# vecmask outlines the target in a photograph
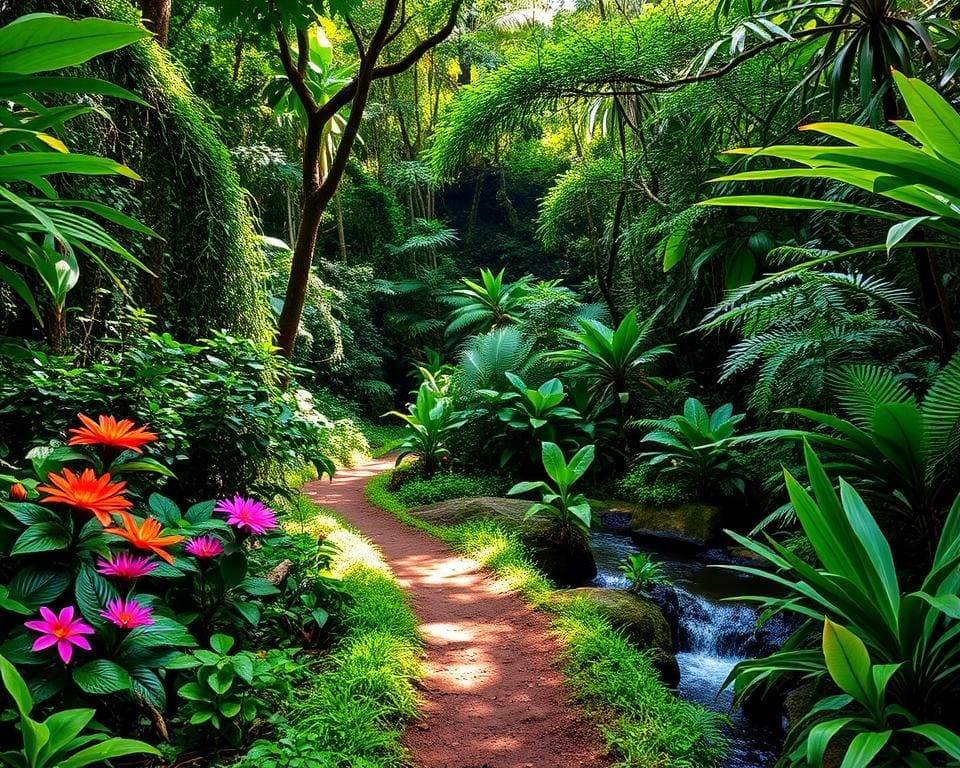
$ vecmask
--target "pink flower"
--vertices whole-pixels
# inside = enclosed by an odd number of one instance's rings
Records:
[[[90,635],[95,633],[93,628],[80,619],[74,619],[75,609],[72,605],[62,608],[58,616],[47,607],[40,607],[40,613],[43,619],[25,622],[26,627],[40,633],[40,637],[35,640],[32,647],[33,652],[40,651],[55,645],[60,656],[65,664],[69,664],[71,660],[74,646],[86,650],[91,650],[90,642],[82,635]]]
[[[99,560],[95,570],[105,575],[114,576],[122,579],[133,580],[147,575],[156,568],[157,564],[148,557],[134,555],[126,552],[122,552],[112,556],[111,560]]]
[[[117,626],[126,629],[132,629],[136,627],[150,625],[154,623],[152,616],[152,607],[142,606],[133,599],[122,599],[118,598],[112,600],[108,603],[107,610],[101,612],[101,616]]]
[[[217,502],[214,509],[219,512],[227,513],[227,523],[241,530],[245,529],[254,534],[261,535],[269,529],[276,527],[276,515],[261,502],[236,495],[232,500],[224,499]]]
[[[215,557],[224,552],[224,544],[216,537],[206,535],[202,535],[190,540],[185,546],[185,551],[200,559],[206,559]]]

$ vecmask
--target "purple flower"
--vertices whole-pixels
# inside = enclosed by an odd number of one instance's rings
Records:
[[[111,560],[100,560],[95,569],[102,574],[116,577],[127,580],[134,580],[147,575],[155,569],[158,565],[148,557],[135,555],[125,552],[112,555]]]
[[[65,664],[70,663],[75,646],[84,650],[91,650],[91,645],[83,635],[90,635],[95,633],[94,629],[82,620],[74,618],[75,610],[74,606],[66,606],[57,615],[48,607],[39,608],[42,619],[25,622],[26,628],[39,632],[40,636],[33,642],[32,651],[37,652],[56,645],[58,653]]]
[[[215,557],[223,553],[224,549],[223,543],[217,538],[213,536],[202,535],[188,541],[185,547],[186,552],[193,555],[199,559],[207,559]]]
[[[133,629],[139,626],[146,626],[154,623],[152,616],[152,608],[141,605],[133,599],[118,598],[108,601],[107,610],[101,612],[101,616],[117,626],[126,629]]]
[[[224,499],[217,502],[214,509],[227,515],[227,523],[241,530],[246,530],[253,534],[261,535],[270,529],[276,527],[276,517],[273,511],[257,500],[235,495],[233,499]]]

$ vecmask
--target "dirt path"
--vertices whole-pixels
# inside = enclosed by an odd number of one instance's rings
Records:
[[[391,467],[393,462],[384,460],[338,472],[334,483],[314,482],[304,490],[315,503],[336,510],[380,547],[400,583],[411,595],[426,647],[423,718],[408,729],[406,743],[418,768],[571,768],[575,766],[604,767],[599,735],[574,706],[568,705],[561,673],[550,661],[556,657],[556,640],[550,635],[548,617],[531,610],[522,599],[499,588],[476,562],[455,554],[435,538],[411,528],[366,502],[362,488],[371,477]]]

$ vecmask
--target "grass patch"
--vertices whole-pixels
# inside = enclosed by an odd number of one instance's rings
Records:
[[[721,732],[722,716],[705,708],[676,698],[660,681],[649,654],[636,648],[584,599],[559,602],[549,601],[556,589],[533,565],[518,538],[492,521],[477,521],[451,526],[428,524],[410,515],[406,507],[388,488],[390,472],[375,477],[366,487],[366,496],[372,503],[395,515],[403,522],[431,534],[493,571],[497,577],[535,606],[554,614],[554,629],[564,641],[563,670],[577,701],[602,729],[609,749],[623,768],[711,768],[719,764],[726,752],[726,744]]]
[[[331,650],[318,665],[309,688],[297,690],[297,700],[274,736],[253,745],[240,765],[246,768],[276,768],[302,766],[317,768],[401,768],[409,764],[407,753],[401,743],[406,721],[417,713],[418,703],[414,684],[422,675],[420,663],[421,646],[417,628],[418,624],[404,591],[398,586],[377,548],[333,512],[318,508],[302,497],[293,502],[287,520],[293,534],[323,535],[341,547],[332,569],[350,598],[340,617],[343,632]]]
[[[495,477],[467,475],[456,473],[440,472],[429,478],[414,477],[407,480],[393,493],[405,507],[414,507],[442,502],[452,499],[502,495],[507,489],[502,481]]]

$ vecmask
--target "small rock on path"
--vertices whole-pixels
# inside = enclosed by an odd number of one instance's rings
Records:
[[[335,510],[381,548],[399,583],[410,594],[425,644],[425,678],[422,685],[422,719],[409,728],[404,739],[417,768],[601,768],[607,764],[598,732],[575,706],[568,703],[563,677],[555,662],[559,649],[546,616],[532,610],[520,597],[504,590],[474,561],[457,555],[438,540],[405,524],[366,501],[363,487],[375,475],[392,467],[392,461],[381,460],[338,472],[333,482],[316,481],[303,490],[314,503]]]

